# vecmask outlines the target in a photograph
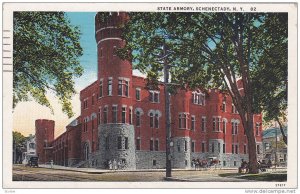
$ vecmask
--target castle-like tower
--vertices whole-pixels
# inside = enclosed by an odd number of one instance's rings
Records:
[[[52,157],[52,143],[54,139],[54,131],[55,123],[53,120],[39,119],[35,121],[35,126],[36,146],[36,153],[38,157],[39,155],[39,162],[42,163],[49,162],[49,161]]]

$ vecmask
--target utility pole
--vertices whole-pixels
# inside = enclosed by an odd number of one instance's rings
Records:
[[[276,137],[275,144],[275,169],[276,171],[277,163],[277,148],[278,150],[277,143],[277,126],[275,129],[275,139]]]
[[[166,126],[166,177],[171,177],[171,158],[172,160],[171,151],[171,127],[170,122],[171,118],[170,107],[170,95],[168,90],[169,74],[169,66],[168,66],[166,57],[164,57],[163,61],[164,75],[164,88],[165,100],[165,104]],[[166,56],[167,55],[167,51],[165,43],[164,42],[163,49],[163,56]]]

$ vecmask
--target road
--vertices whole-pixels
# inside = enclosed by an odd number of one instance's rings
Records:
[[[106,181],[111,182],[116,181],[120,182],[124,181],[129,182],[157,182],[164,181],[165,175],[165,171],[151,171],[144,172],[138,171],[132,172],[118,172],[120,171],[112,172],[92,173],[82,172],[78,172],[66,170],[57,169],[37,168],[33,168],[21,166],[13,166],[13,181],[82,181],[80,182]],[[181,181],[202,182],[242,182],[246,180],[234,178],[226,178],[218,176],[218,174],[225,173],[233,172],[237,171],[229,170],[211,169],[204,171],[188,171],[184,170],[180,171],[173,171],[172,173],[173,181],[177,180]]]

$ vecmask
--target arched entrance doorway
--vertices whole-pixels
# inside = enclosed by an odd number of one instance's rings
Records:
[[[85,143],[84,148],[84,160],[88,160],[89,158],[89,147],[88,143]]]

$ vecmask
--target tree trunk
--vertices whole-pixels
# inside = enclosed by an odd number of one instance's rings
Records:
[[[248,144],[249,163],[249,173],[253,174],[257,174],[258,172],[257,159],[256,142],[254,135],[253,126],[253,117],[251,113],[250,117],[249,115],[247,121],[247,126],[245,126],[247,136]]]
[[[287,140],[288,142],[286,134],[284,132],[282,124],[279,120],[279,118],[276,118],[276,120],[279,125],[280,130],[283,137],[283,140],[286,145],[287,145]]]

